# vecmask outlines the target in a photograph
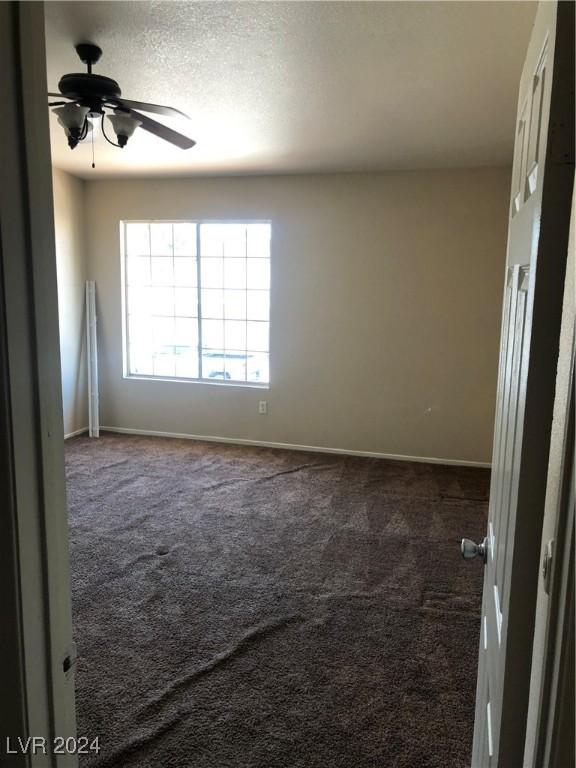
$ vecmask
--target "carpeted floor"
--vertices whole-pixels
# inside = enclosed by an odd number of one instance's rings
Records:
[[[461,561],[458,543],[463,534],[479,540],[484,533],[489,473],[483,470],[106,434],[96,441],[82,436],[66,442],[74,622],[79,655],[77,677],[78,735],[100,736],[101,754],[82,757],[81,768],[452,768],[468,766],[472,735],[482,577],[481,563]]]

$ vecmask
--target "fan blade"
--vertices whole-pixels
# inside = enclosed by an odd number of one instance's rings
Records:
[[[131,109],[138,109],[147,112],[171,116],[172,115],[181,116],[190,119],[189,116],[177,109],[170,107],[159,105],[124,99],[123,97],[110,100],[112,103],[122,107],[127,107]]]
[[[173,144],[182,149],[187,149],[193,147],[197,142],[152,119],[134,110],[130,109],[130,114],[141,122],[141,128]]]
[[[56,97],[61,99],[63,98],[68,99],[70,98],[66,96],[61,93],[48,92],[47,96],[48,95],[50,97]]]

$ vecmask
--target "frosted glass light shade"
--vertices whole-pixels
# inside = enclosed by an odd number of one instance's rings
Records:
[[[71,103],[52,109],[53,113],[57,115],[58,121],[67,133],[68,133],[73,129],[81,130],[85,119],[89,111],[89,107],[83,107],[71,102]]]
[[[122,136],[127,138],[131,137],[137,127],[141,125],[141,121],[124,112],[116,110],[114,115],[107,115],[110,121],[116,134],[118,137]]]
[[[93,126],[89,117],[86,122],[86,136],[80,141],[84,141],[90,135],[93,130]],[[58,122],[62,127],[65,131],[68,136],[69,134],[69,130],[65,125],[59,117]]]

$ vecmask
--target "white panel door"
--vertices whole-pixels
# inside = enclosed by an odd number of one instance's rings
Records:
[[[485,557],[484,582],[472,768],[521,768],[524,742],[531,643],[539,555],[539,534],[542,519],[549,443],[559,322],[557,309],[561,304],[570,204],[565,170],[573,161],[569,98],[570,82],[564,82],[570,66],[570,48],[574,44],[570,24],[571,3],[546,2],[539,5],[520,84],[509,219],[509,230],[488,524],[485,542],[478,552]]]
[[[472,765],[476,768],[490,768],[497,765],[496,758],[500,726],[500,709],[502,705],[502,692],[500,668],[504,655],[502,647],[506,607],[506,565],[508,558],[508,548],[513,546],[513,516],[510,512],[515,498],[514,488],[517,475],[515,471],[521,448],[521,425],[518,424],[522,402],[527,343],[526,305],[530,276],[529,269],[516,265],[508,268],[503,319],[498,394],[489,515],[486,540],[486,562],[482,614],[474,752]]]

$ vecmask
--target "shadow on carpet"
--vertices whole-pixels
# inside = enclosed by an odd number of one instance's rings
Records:
[[[463,768],[470,763],[482,580],[481,564],[461,561],[458,544],[463,535],[481,539],[485,529],[489,470],[356,458],[166,439],[104,434],[98,441],[82,437],[66,442],[74,627],[78,648],[77,691],[78,735],[100,736],[101,753],[81,757],[81,768]]]

